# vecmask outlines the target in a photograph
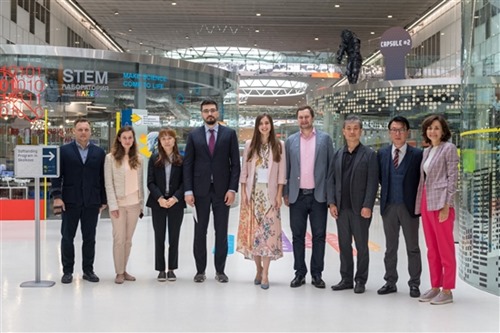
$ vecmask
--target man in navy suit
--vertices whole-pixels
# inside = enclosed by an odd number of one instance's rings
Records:
[[[215,233],[215,258],[216,280],[222,283],[228,282],[228,278],[224,271],[228,248],[227,238],[229,211],[231,205],[234,201],[238,187],[240,172],[240,161],[238,141],[237,136],[234,130],[218,124],[219,112],[217,102],[210,100],[204,100],[201,104],[201,115],[204,121],[204,125],[195,129],[189,133],[185,149],[184,164],[184,178],[185,202],[196,210],[197,220],[195,222],[194,251],[197,272],[194,278],[194,282],[203,282],[206,278],[205,271],[207,263],[207,246],[206,237],[211,207],[213,212]]]
[[[397,291],[396,283],[398,279],[397,269],[397,257],[400,228],[402,228],[405,240],[408,259],[408,270],[410,277],[409,283],[411,297],[420,297],[419,289],[421,270],[421,256],[419,246],[419,216],[414,214],[417,191],[420,177],[420,166],[422,159],[422,151],[407,144],[407,139],[410,133],[410,126],[408,120],[401,116],[396,116],[388,123],[389,133],[392,144],[379,150],[377,157],[379,168],[379,179],[381,186],[380,212],[383,220],[384,231],[386,238],[386,249],[384,261],[386,270],[384,278],[387,283],[377,291],[381,295],[392,293]]]
[[[91,130],[89,119],[81,118],[74,121],[73,133],[75,137],[74,141],[60,147],[60,178],[52,178],[52,197],[54,198],[53,207],[55,214],[62,214],[61,235],[62,233],[61,250],[63,272],[62,283],[71,283],[73,278],[74,260],[74,238],[80,220],[83,243],[82,248],[82,257],[83,279],[97,283],[99,279],[94,272],[95,242],[96,228],[100,211],[106,207],[106,198],[104,182],[104,168],[105,154],[104,150],[90,142]]]

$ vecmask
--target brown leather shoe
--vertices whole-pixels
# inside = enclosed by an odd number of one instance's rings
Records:
[[[123,284],[125,280],[125,275],[123,274],[117,274],[115,279],[115,283],[118,284]]]

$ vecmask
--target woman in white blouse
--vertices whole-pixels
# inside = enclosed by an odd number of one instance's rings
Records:
[[[115,283],[121,284],[125,281],[134,281],[137,279],[127,272],[126,268],[132,245],[132,239],[137,223],[139,217],[142,212],[144,198],[143,187],[143,171],[142,162],[140,158],[133,128],[129,126],[125,126],[120,129],[117,134],[112,148],[111,153],[107,154],[105,161],[105,185],[113,232],[113,255],[116,274]]]
[[[421,172],[416,201],[415,214],[422,214],[422,224],[427,247],[427,255],[429,266],[431,288],[420,297],[419,301],[439,305],[453,302],[453,296],[451,290],[455,288],[456,276],[456,266],[455,247],[453,233],[455,218],[454,200],[457,189],[458,169],[459,159],[456,146],[448,141],[451,137],[451,132],[448,123],[442,115],[432,115],[423,120],[422,127],[422,134],[425,142],[431,146],[424,150],[421,168]]]

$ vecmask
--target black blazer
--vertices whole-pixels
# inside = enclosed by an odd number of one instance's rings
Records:
[[[235,130],[219,125],[215,147],[214,156],[210,155],[206,138],[205,126],[198,127],[189,133],[185,149],[184,166],[184,191],[193,191],[194,196],[204,196],[208,195],[213,176],[214,189],[217,196],[224,196],[229,189],[237,192],[239,183],[240,169],[240,161],[238,141]]]
[[[354,162],[350,182],[350,191],[352,207],[354,213],[359,215],[362,208],[369,208],[373,211],[373,208],[378,188],[378,167],[376,157],[376,152],[360,143]],[[334,203],[340,211],[341,206],[342,178],[342,166],[344,146],[336,151],[334,158],[334,184],[335,190]]]
[[[89,145],[86,163],[84,164],[75,141],[60,147],[60,178],[51,178],[51,194],[53,198],[61,198],[66,206],[71,205],[80,207],[99,206],[107,204],[104,179],[104,169],[105,153],[103,149],[91,143]]]
[[[147,186],[150,192],[146,204],[149,208],[161,208],[158,203],[158,199],[166,195],[166,175],[164,166],[155,166],[155,162],[159,156],[157,152],[150,157],[148,164]],[[184,199],[183,172],[183,167],[172,165],[171,170],[169,184],[169,188],[170,196],[175,196],[179,202],[175,205],[180,205],[185,208],[186,206]]]
[[[413,217],[417,217],[420,215],[415,215],[415,206],[416,198],[420,176],[420,167],[423,155],[422,150],[411,146],[407,145],[407,150],[403,160],[409,164],[403,180],[403,201],[408,210],[409,214]],[[377,155],[377,157],[379,168],[379,181],[381,185],[380,210],[381,214],[383,214],[385,210],[388,198],[390,182],[390,167],[393,161],[392,154],[392,144],[380,149]]]

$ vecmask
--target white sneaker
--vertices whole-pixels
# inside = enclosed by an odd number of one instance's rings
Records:
[[[431,303],[429,304],[438,305],[439,305],[451,303],[453,302],[453,296],[451,292],[447,293],[441,292],[429,302]]]
[[[429,302],[439,295],[440,291],[439,289],[429,289],[419,298],[419,302]]]

